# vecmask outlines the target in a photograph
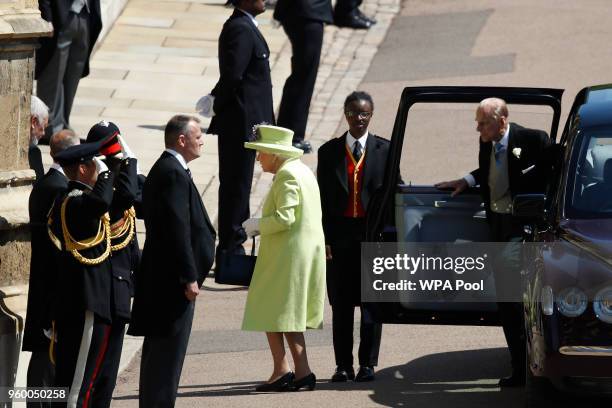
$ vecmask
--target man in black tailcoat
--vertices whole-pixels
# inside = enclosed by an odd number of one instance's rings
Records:
[[[279,0],[275,6],[274,18],[280,22],[291,43],[292,48],[291,69],[291,75],[286,79],[280,104],[277,125],[288,128],[294,131],[293,146],[302,149],[306,153],[311,152],[312,148],[309,142],[304,140],[307,124],[309,109],[318,71],[323,40],[324,24],[333,22],[331,0]]]
[[[187,163],[199,157],[202,144],[202,135],[199,119],[184,115],[175,115],[167,124],[165,130],[165,151],[152,167],[145,182],[143,192],[143,206],[146,235],[140,269],[137,278],[129,334],[144,336],[140,372],[140,407],[170,407],[174,405],[193,320],[196,296],[213,263],[214,255],[215,231],[210,221],[200,195],[193,181]]]
[[[242,244],[247,238],[241,223],[250,217],[249,202],[256,151],[244,148],[244,142],[252,139],[253,126],[261,123],[274,124],[274,116],[272,100],[272,86],[269,61],[270,52],[267,43],[258,28],[255,17],[265,11],[265,0],[231,0],[236,9],[225,23],[219,38],[219,63],[220,79],[210,94],[214,97],[214,114],[207,132],[218,135],[219,177],[218,219],[219,239],[218,251],[245,253]]]
[[[332,308],[333,343],[337,368],[332,377],[332,382],[359,381],[370,381],[374,379],[374,368],[378,362],[382,325],[374,322],[368,311],[361,306],[360,341],[358,356],[360,368],[356,376],[353,367],[353,335],[354,307],[360,307],[361,257],[361,244],[365,239],[365,219],[372,194],[383,184],[385,166],[389,149],[388,141],[368,132],[368,125],[374,109],[372,98],[366,92],[354,92],[347,97],[344,106],[346,119],[349,125],[349,131],[337,138],[330,140],[319,148],[317,174],[320,189],[327,258],[327,283],[328,295]]]
[[[489,98],[482,101],[476,111],[477,130],[480,134],[479,167],[463,178],[436,184],[438,188],[453,188],[453,196],[472,186],[479,185],[485,207],[490,230],[490,241],[495,242],[509,242],[500,253],[494,270],[498,300],[498,309],[511,357],[512,375],[499,380],[500,386],[520,386],[525,384],[526,343],[522,303],[519,248],[516,244],[521,241],[524,222],[512,216],[512,200],[517,194],[532,193],[544,193],[546,189],[545,149],[549,146],[549,137],[544,131],[525,128],[515,123],[508,122],[508,109],[504,100],[497,98]]]
[[[52,244],[47,232],[47,220],[48,214],[57,196],[65,191],[68,187],[68,181],[60,165],[55,160],[47,173],[34,184],[29,200],[29,209],[31,240],[31,257],[27,312],[22,349],[32,353],[28,367],[27,382],[27,387],[53,387],[55,368],[49,357],[49,338],[45,333],[50,334],[51,325],[51,310],[54,291],[58,275],[59,250]],[[79,144],[79,139],[71,130],[65,130],[53,135],[49,143],[52,157],[71,146]],[[29,402],[27,406],[49,406],[49,403],[37,403]]]

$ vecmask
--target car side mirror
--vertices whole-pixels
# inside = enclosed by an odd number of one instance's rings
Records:
[[[517,217],[543,218],[545,214],[545,206],[546,196],[543,194],[521,194],[516,196],[513,201],[512,214]]]

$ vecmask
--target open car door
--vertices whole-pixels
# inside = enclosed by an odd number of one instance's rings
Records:
[[[397,242],[398,247],[413,243],[452,243],[489,242],[489,231],[484,208],[478,186],[452,198],[449,191],[443,191],[434,187],[434,183],[458,178],[477,168],[478,146],[478,134],[475,130],[474,115],[479,102],[487,97],[500,97],[508,103],[511,123],[515,118],[522,126],[546,130],[554,143],[560,118],[562,90],[556,89],[493,87],[408,87],[403,90],[394,125],[384,184],[371,200],[367,216],[367,241],[372,242]],[[492,325],[498,324],[494,281],[492,274],[486,278],[485,291],[474,301],[467,302],[423,301],[406,293],[396,302],[378,302],[362,303],[372,314],[380,323],[410,323]]]

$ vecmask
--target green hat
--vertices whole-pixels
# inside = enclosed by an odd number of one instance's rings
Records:
[[[247,148],[268,153],[291,158],[298,157],[303,154],[303,150],[296,148],[292,146],[292,139],[294,132],[291,130],[286,128],[268,125],[259,125],[256,130],[257,138],[254,142],[245,142],[244,146]]]

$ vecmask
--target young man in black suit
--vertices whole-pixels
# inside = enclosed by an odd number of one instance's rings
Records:
[[[549,144],[549,137],[544,131],[525,128],[517,124],[508,122],[508,109],[505,101],[498,98],[488,98],[480,102],[476,112],[477,131],[480,135],[479,167],[463,178],[436,184],[437,188],[453,188],[453,196],[472,186],[479,185],[485,207],[490,230],[490,238],[492,242],[504,242],[515,243],[521,241],[523,222],[512,217],[512,200],[517,194],[532,193],[543,193],[546,189],[546,169],[542,168],[545,151]],[[495,270],[496,287],[499,299],[498,308],[506,339],[511,356],[512,368],[511,376],[500,379],[499,386],[520,386],[525,384],[525,368],[526,350],[522,303],[510,300],[520,298],[520,276],[517,268],[519,260],[516,255],[515,246],[510,243],[500,257],[500,264],[505,266]]]
[[[275,7],[274,18],[280,22],[291,43],[292,48],[291,69],[291,74],[287,79],[284,86],[277,122],[278,126],[285,127],[294,130],[293,146],[301,149],[306,153],[310,153],[313,149],[308,141],[304,140],[307,124],[309,109],[317,75],[323,41],[324,23],[333,24],[331,0],[279,0]]]
[[[364,92],[354,92],[346,98],[344,106],[349,131],[340,137],[330,140],[319,148],[317,175],[320,188],[327,260],[327,287],[333,315],[332,322],[334,351],[337,367],[331,381],[340,382],[349,380],[370,381],[374,379],[374,367],[378,362],[382,325],[374,322],[367,310],[361,308],[359,359],[360,369],[355,377],[353,366],[353,334],[354,308],[361,305],[360,298],[361,266],[360,261],[361,243],[365,238],[365,220],[371,196],[383,183],[385,165],[389,149],[389,141],[369,133],[368,127],[374,108],[371,96]]]
[[[261,123],[274,124],[274,119],[268,45],[258,29],[255,17],[265,11],[265,0],[231,0],[236,9],[225,23],[219,38],[219,61],[220,79],[210,94],[214,97],[214,115],[207,132],[218,135],[219,177],[218,219],[219,239],[218,252],[223,251],[245,253],[242,244],[247,238],[241,223],[250,217],[249,200],[254,168],[255,151],[244,148],[244,142],[252,139],[253,126]]]
[[[50,132],[52,134],[69,127],[69,119],[74,99],[80,79],[89,75],[89,59],[102,27],[100,0],[38,0],[42,18],[53,24],[53,37],[41,39],[41,46],[36,53],[35,77],[37,81],[37,95],[49,106],[51,113],[49,122]]]
[[[51,313],[52,301],[58,273],[59,251],[52,243],[47,232],[47,217],[56,197],[68,188],[68,181],[60,165],[55,160],[47,173],[34,184],[29,200],[29,209],[31,240],[31,257],[27,312],[22,349],[32,352],[28,368],[27,379],[27,387],[52,387],[54,383],[54,376],[55,368],[49,357],[49,338],[44,334],[51,329]],[[71,146],[79,144],[79,139],[71,130],[64,130],[52,136],[50,143],[50,149],[52,157]]]
[[[174,405],[194,314],[195,300],[199,293],[199,289],[213,264],[214,256],[215,231],[210,221],[200,195],[192,179],[187,163],[199,157],[202,144],[202,135],[199,119],[190,116],[176,115],[167,124],[165,130],[165,151],[152,167],[144,184],[143,205],[146,234],[140,270],[137,276],[131,323],[128,334],[145,336],[142,353],[140,373],[140,407],[170,407]]]

